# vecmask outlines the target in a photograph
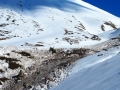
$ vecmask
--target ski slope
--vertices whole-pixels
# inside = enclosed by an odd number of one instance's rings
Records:
[[[59,85],[51,89],[52,90],[120,90],[120,64],[119,66],[120,60],[119,61],[120,55],[120,47],[114,47],[116,48],[112,48],[107,51],[102,51],[93,55],[91,55],[80,60],[76,62],[76,64],[73,68],[70,73],[70,76],[59,84]]]
[[[109,25],[103,24],[106,22],[110,22],[114,24],[116,28],[120,28],[120,18],[117,17],[106,12],[83,1],[79,0],[73,0],[75,1],[69,0],[40,0],[42,1],[36,0],[36,3],[32,0],[20,0],[22,1],[16,0],[0,0],[0,26],[1,24],[0,29],[2,34],[0,37],[0,45],[14,45],[20,48],[21,47],[25,47],[23,48],[30,46],[39,47],[43,46],[46,47],[50,47],[50,46],[58,48],[78,48],[87,45],[91,45],[105,41],[109,39],[111,39],[100,35],[102,35],[110,31],[111,31],[113,32],[117,30]],[[96,35],[101,39],[99,40],[94,40],[90,39],[95,35]],[[101,29],[102,24],[104,26],[104,30]],[[2,33],[6,31],[10,33]]]

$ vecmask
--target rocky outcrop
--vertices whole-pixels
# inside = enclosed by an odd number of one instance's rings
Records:
[[[19,90],[30,90],[35,89],[35,88],[40,90],[44,88],[46,90],[47,90],[55,85],[65,78],[66,78],[68,74],[67,71],[70,66],[73,65],[76,60],[86,56],[100,51],[103,50],[108,51],[106,50],[112,47],[115,47],[119,45],[120,45],[120,38],[118,37],[114,38],[106,42],[88,47],[81,48],[67,49],[62,48],[60,49],[55,49],[54,47],[55,52],[53,54],[52,51],[48,49],[48,50],[33,49],[22,50],[17,50],[16,55],[21,54],[21,56],[25,58],[28,58],[28,60],[34,60],[35,63],[28,67],[23,69],[22,67],[21,70],[22,70],[21,72],[23,73],[21,77],[20,71],[18,71],[18,74],[14,75],[11,76],[14,77],[9,80],[4,83],[2,90],[18,90],[19,87]],[[19,75],[20,77],[20,79],[18,80],[16,79]],[[26,54],[30,56],[32,56],[32,58],[26,56]],[[24,56],[23,53],[19,53],[22,52],[24,52]],[[97,55],[99,56],[103,55],[101,54],[102,55]],[[10,54],[9,57],[11,54],[10,52]],[[17,82],[15,81],[17,80]],[[25,53],[26,52],[28,53]],[[28,54],[29,53],[31,54]]]

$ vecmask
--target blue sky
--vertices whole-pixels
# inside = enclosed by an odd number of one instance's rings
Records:
[[[116,16],[120,17],[120,0],[82,0],[93,5],[106,11]]]

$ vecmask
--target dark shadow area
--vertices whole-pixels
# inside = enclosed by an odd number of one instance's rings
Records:
[[[80,8],[90,9],[86,7],[76,3],[72,2],[68,0],[0,0],[0,5],[2,6],[6,6],[11,8],[18,9],[18,8],[22,10],[23,11],[27,9],[28,10],[34,10],[37,6],[42,7],[40,6],[51,7],[55,8],[65,11],[77,11],[82,9]]]
[[[4,77],[2,78],[0,78],[0,81],[4,82],[10,79]]]
[[[13,70],[18,68],[22,66],[16,63],[16,62],[20,61],[14,58],[10,58],[2,56],[0,56],[0,60],[2,60],[3,62],[3,60],[7,62],[9,66],[8,68],[13,69]]]

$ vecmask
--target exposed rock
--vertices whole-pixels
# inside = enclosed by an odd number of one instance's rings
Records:
[[[101,40],[97,35],[93,35],[91,38],[92,40],[96,40],[100,41]]]

